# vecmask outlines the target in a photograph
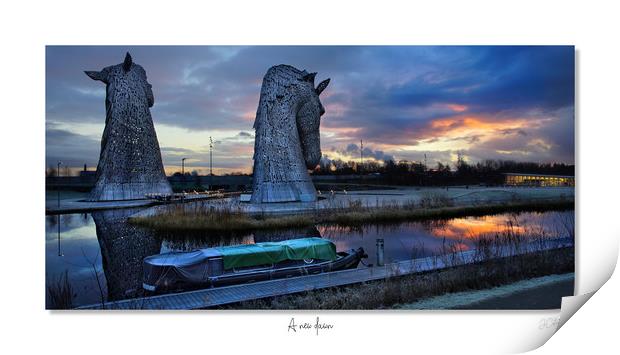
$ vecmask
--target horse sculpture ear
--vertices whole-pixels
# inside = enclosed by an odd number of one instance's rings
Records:
[[[319,83],[315,90],[318,96],[319,95],[320,95],[328,85],[330,81],[330,78],[329,78]]]
[[[85,71],[85,74],[91,78],[91,79],[104,82],[105,83],[106,81],[104,75],[101,73],[103,72],[95,71]]]
[[[132,63],[132,58],[129,52],[127,52],[123,64],[123,68],[125,72],[129,71],[131,69]]]
[[[303,76],[303,80],[308,82],[312,84],[313,88],[314,87],[314,83],[315,77],[317,73],[315,71],[314,73],[310,73]]]

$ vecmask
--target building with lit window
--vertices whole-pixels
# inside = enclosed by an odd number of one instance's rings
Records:
[[[505,180],[505,184],[511,186],[538,186],[542,187],[575,186],[574,176],[554,175],[532,174],[508,173],[504,174]]]

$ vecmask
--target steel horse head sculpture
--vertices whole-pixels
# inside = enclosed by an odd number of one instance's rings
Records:
[[[287,65],[279,65],[270,68],[264,76],[254,127],[256,132],[255,139],[252,203],[288,202],[297,201],[308,202],[317,200],[315,188],[308,173],[308,169],[313,169],[318,165],[321,155],[319,126],[321,116],[326,112],[320,101],[319,96],[329,83],[330,79],[325,80],[315,87],[314,82],[316,73],[308,73]]]
[[[92,201],[127,200],[144,198],[145,194],[154,193],[168,194],[173,193],[164,171],[160,149],[149,108],[155,103],[151,86],[148,82],[145,70],[140,65],[134,64],[128,52],[123,63],[107,67],[99,71],[85,71],[91,79],[103,82],[106,86],[106,118],[96,176],[96,184],[88,199]]]

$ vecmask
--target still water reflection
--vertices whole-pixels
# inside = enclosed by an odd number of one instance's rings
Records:
[[[500,233],[521,233],[525,235],[566,236],[574,231],[574,211],[558,211],[538,213],[501,214],[497,215],[394,224],[371,225],[357,228],[350,228],[322,225],[314,227],[273,232],[260,231],[239,235],[200,235],[158,234],[150,230],[134,226],[126,222],[127,217],[137,212],[137,208],[96,212],[89,214],[67,214],[59,216],[46,216],[46,282],[51,285],[63,274],[67,272],[75,297],[72,304],[81,305],[141,296],[142,258],[165,251],[188,250],[206,247],[282,240],[310,236],[319,236],[332,240],[340,251],[362,246],[370,256],[366,263],[375,263],[376,239],[383,238],[385,242],[385,261],[390,262],[435,254],[445,245],[457,245],[462,250],[471,249],[479,236]]]

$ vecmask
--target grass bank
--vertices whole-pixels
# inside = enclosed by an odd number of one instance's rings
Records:
[[[451,293],[487,289],[527,279],[548,275],[574,272],[574,249],[571,247],[484,261],[480,263],[454,267],[449,269],[421,274],[397,277],[360,284],[311,291],[266,299],[254,300],[218,307],[222,309],[333,309],[337,310],[348,309],[389,309],[431,297]]]
[[[516,200],[499,203],[456,206],[448,199],[434,197],[414,202],[399,204],[384,203],[378,207],[363,206],[361,201],[351,201],[346,205],[337,206],[332,208],[316,210],[309,213],[300,213],[292,215],[251,215],[229,207],[211,208],[200,204],[192,208],[182,205],[171,206],[166,212],[152,216],[130,218],[130,223],[163,231],[180,231],[233,232],[269,229],[296,228],[322,224],[335,224],[345,226],[356,226],[373,223],[383,223],[452,218],[468,216],[479,216],[509,212],[564,210],[574,208],[574,201],[567,199],[525,201]]]

